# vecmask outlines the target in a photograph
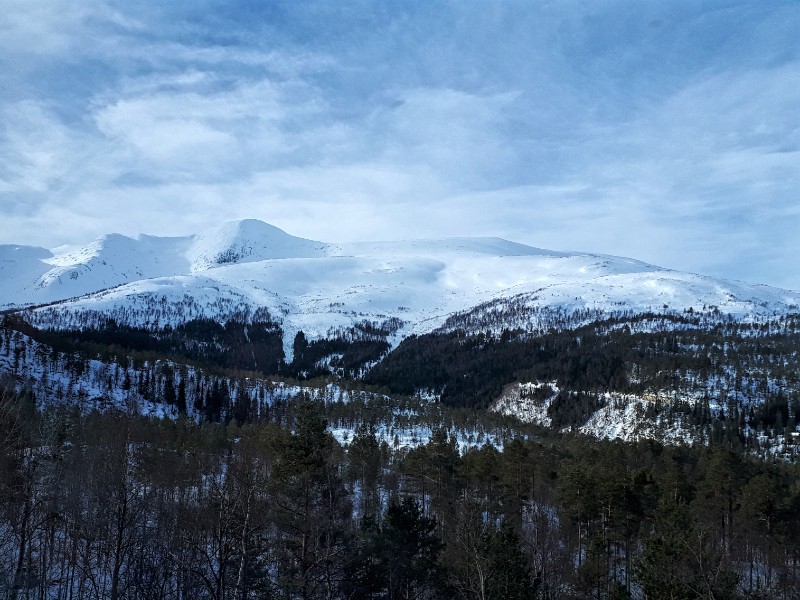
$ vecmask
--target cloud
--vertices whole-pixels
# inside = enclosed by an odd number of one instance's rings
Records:
[[[104,29],[110,26],[128,28],[141,26],[136,19],[127,16],[103,2],[92,0],[83,0],[77,3],[64,0],[28,0],[5,5],[0,13],[0,30],[3,34],[0,38],[0,48],[16,61],[28,55],[39,56],[61,56],[69,52],[80,51],[94,35],[98,28]]]
[[[800,288],[792,266],[798,251],[800,164],[800,51],[795,41],[800,9],[792,2],[641,3],[622,0],[603,3],[376,3],[370,2],[117,4],[94,0],[77,4],[34,0],[7,8],[0,17],[0,201],[2,241],[51,245],[82,241],[105,232],[183,234],[213,226],[223,218],[259,217],[298,235],[333,240],[494,234],[539,246],[627,255],[667,266]]]
[[[508,109],[515,96],[511,93],[482,95],[449,89],[421,88],[402,91],[396,97],[395,104],[376,113],[370,121],[375,137],[383,141],[382,160],[389,164],[413,163],[427,165],[449,179],[458,182],[459,187],[471,184],[481,186],[498,170],[515,161],[514,147],[507,143],[502,131],[509,117]]]

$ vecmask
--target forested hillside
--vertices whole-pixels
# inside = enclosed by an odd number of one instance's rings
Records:
[[[365,381],[404,394],[423,388],[434,392],[449,406],[483,409],[491,405],[510,382],[551,382],[563,391],[546,407],[551,423],[558,427],[581,426],[606,403],[610,392],[629,400],[640,400],[650,420],[665,412],[680,417],[685,425],[703,433],[702,437],[738,446],[763,444],[764,437],[793,440],[800,413],[800,319],[794,315],[746,323],[723,318],[708,321],[708,315],[665,313],[604,318],[585,325],[532,334],[520,330],[469,334],[460,329],[408,337],[366,376]],[[536,404],[536,398],[530,398],[527,405]]]
[[[740,321],[714,312],[666,311],[641,314],[539,313],[540,330],[458,328],[472,317],[455,315],[439,332],[406,337],[394,350],[389,342],[400,321],[364,321],[313,340],[298,332],[287,357],[280,323],[265,311],[220,322],[196,318],[179,325],[135,327],[106,318],[86,326],[45,328],[27,323],[24,312],[4,315],[0,337],[0,366],[5,374],[0,423],[0,592],[9,598],[395,598],[657,598],[796,598],[800,584],[800,472],[796,463],[800,319],[793,314]],[[599,423],[618,418],[639,424],[624,435]]]
[[[5,598],[520,598],[796,598],[800,583],[800,473],[797,466],[752,460],[723,448],[667,447],[649,442],[633,444],[545,436],[508,442],[501,451],[489,445],[459,453],[456,441],[444,428],[434,431],[428,443],[409,450],[379,441],[367,423],[343,447],[328,433],[319,403],[300,402],[281,414],[252,425],[199,424],[189,419],[151,419],[115,410],[87,413],[66,409],[37,410],[33,399],[4,388],[0,409],[0,589]]]
[[[451,408],[483,411],[489,408],[522,418],[537,410],[548,417],[535,422],[558,429],[581,428],[588,433],[612,437],[600,431],[595,421],[626,418],[654,426],[635,436],[652,437],[653,428],[678,427],[684,440],[707,441],[761,454],[778,451],[792,457],[800,415],[800,316],[788,315],[739,321],[718,313],[693,311],[610,315],[539,313],[538,318],[550,325],[546,330],[475,331],[453,327],[468,322],[468,315],[452,318],[440,332],[408,336],[393,350],[389,340],[402,324],[399,320],[362,321],[349,328],[330,330],[330,336],[308,340],[302,331],[296,334],[288,361],[283,349],[283,330],[266,310],[221,323],[198,318],[177,326],[137,328],[108,319],[80,327],[38,328],[24,321],[24,313],[5,315],[0,340],[0,364],[20,382],[41,397],[122,406],[132,400],[208,420],[255,422],[269,409],[272,383],[314,381],[315,388],[330,383],[344,387],[365,386],[388,395],[432,398]],[[520,395],[514,406],[501,402],[509,385],[546,385],[559,392],[551,398]]]

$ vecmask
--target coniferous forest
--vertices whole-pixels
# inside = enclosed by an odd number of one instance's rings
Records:
[[[399,450],[379,441],[366,423],[344,448],[329,434],[320,404],[302,400],[274,420],[242,425],[147,418],[115,410],[85,414],[70,409],[38,411],[32,399],[5,388],[0,406],[0,592],[4,598],[543,598],[797,598],[800,587],[800,472],[797,466],[752,460],[727,449],[600,441],[554,435],[509,441],[501,451],[488,445],[461,453],[446,429],[436,429],[427,444]]]
[[[0,598],[25,599],[463,598],[606,599],[800,598],[800,468],[793,458],[797,412],[797,318],[748,324],[720,321],[710,328],[692,315],[622,317],[533,334],[516,331],[465,333],[462,329],[410,337],[386,354],[392,324],[366,323],[315,341],[296,334],[291,361],[285,358],[279,327],[268,319],[223,324],[198,320],[178,328],[138,329],[108,321],[100,327],[44,330],[8,314],[0,336],[0,361],[7,373],[0,402]],[[699,432],[694,444],[597,440],[575,430],[601,407],[607,391],[636,395],[658,390],[695,399],[694,403],[653,404],[642,417],[679,422]],[[485,409],[500,392],[514,382],[552,381],[562,390],[549,405],[550,428],[529,425]]]

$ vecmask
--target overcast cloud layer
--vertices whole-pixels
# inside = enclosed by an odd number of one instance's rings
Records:
[[[652,1],[384,1],[279,2],[187,1],[183,2],[0,0],[0,242],[50,246],[88,241],[103,233],[181,235],[212,227],[226,219],[259,218],[300,236],[329,241],[493,235],[541,247],[622,255],[685,270],[800,289],[800,2],[759,0],[748,2]]]

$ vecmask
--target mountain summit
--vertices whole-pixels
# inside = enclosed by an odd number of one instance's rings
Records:
[[[251,262],[266,260],[290,258],[307,258],[323,256],[327,244],[292,236],[274,226],[258,220],[248,219],[224,223],[219,227],[194,236],[188,254],[193,272],[228,264]]]

